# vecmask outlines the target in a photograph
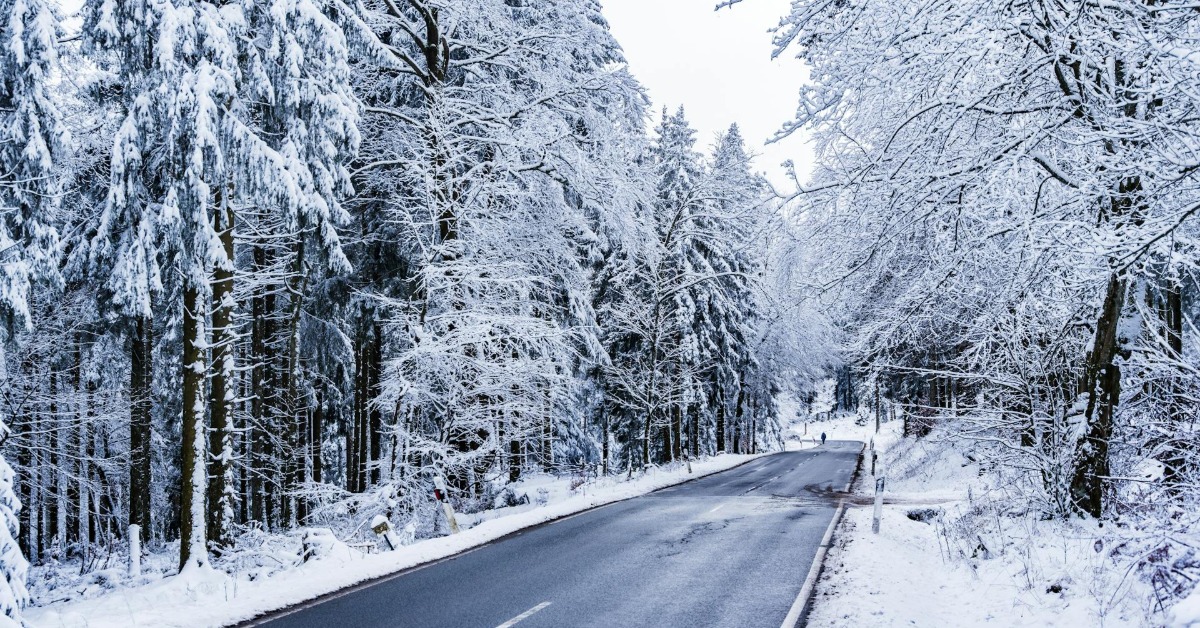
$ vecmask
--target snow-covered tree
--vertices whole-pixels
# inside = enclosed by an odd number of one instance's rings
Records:
[[[1177,449],[1193,438],[1174,383],[1190,370],[1182,303],[1195,278],[1189,252],[1195,207],[1195,123],[1188,94],[1196,76],[1192,61],[1177,52],[1190,45],[1195,18],[1185,5],[1128,2],[1108,4],[1030,2],[1008,6],[960,1],[931,7],[920,3],[797,3],[776,34],[779,49],[792,48],[814,67],[812,86],[805,87],[798,119],[784,131],[813,128],[821,145],[822,168],[799,197],[817,216],[829,252],[822,278],[839,293],[855,343],[854,359],[898,381],[892,393],[912,407],[919,434],[940,416],[966,410],[1015,446],[1005,454],[1016,466],[1037,468],[1049,509],[1101,516],[1110,510],[1120,469],[1138,465],[1146,446],[1178,464]],[[1122,445],[1113,438],[1129,431],[1160,434],[1139,445]],[[1149,432],[1147,406],[1165,410]],[[1121,411],[1126,398],[1142,410]]]
[[[0,3],[0,97],[0,165],[0,266],[0,341],[8,341],[15,330],[27,328],[30,324],[28,302],[31,283],[40,282],[54,285],[59,282],[57,255],[58,233],[54,225],[58,188],[55,170],[56,160],[66,138],[49,86],[56,63],[57,22],[50,6],[39,0],[14,0]]]
[[[229,329],[219,329],[213,344],[207,327],[214,269],[219,270],[217,321],[229,325],[233,207],[244,205],[276,207],[284,224],[316,244],[339,269],[346,266],[334,225],[343,218],[336,198],[349,190],[345,165],[356,147],[355,104],[349,92],[348,50],[341,29],[313,2],[233,3],[188,2],[178,5],[100,0],[88,4],[88,25],[96,45],[116,56],[126,88],[127,117],[116,140],[108,215],[128,215],[154,208],[181,282],[183,343],[181,511],[181,566],[207,566],[207,491],[220,498],[218,525],[223,525],[233,509],[220,480],[210,489],[208,471],[210,450],[207,435],[210,406],[206,389],[208,351],[214,344],[219,358],[217,383],[223,390],[218,409],[216,476],[227,479],[231,460],[228,409],[234,394],[225,384],[233,374]],[[137,268],[113,274],[133,300],[148,302],[147,247],[138,244]],[[150,221],[139,215],[136,237],[140,243],[151,236]],[[214,530],[220,540],[227,532]]]
[[[15,463],[21,546],[36,570],[77,561],[80,573],[126,550],[128,524],[140,525],[148,553],[179,543],[181,574],[239,564],[263,537],[318,523],[352,536],[377,515],[412,518],[422,535],[436,533],[427,484],[442,473],[465,508],[486,508],[497,491],[528,473],[606,473],[718,451],[727,432],[742,452],[772,446],[781,334],[763,280],[772,244],[760,238],[772,214],[736,130],[723,138],[711,160],[702,156],[682,114],[668,116],[655,143],[646,131],[648,98],[627,67],[598,2],[252,0],[88,0],[79,32],[52,36],[54,17],[29,0],[11,3],[52,28],[29,40],[61,45],[70,62],[13,74],[48,121],[57,117],[79,138],[75,151],[58,151],[59,127],[42,123],[44,160],[27,150],[4,153],[47,169],[3,189],[28,201],[2,223],[21,272],[0,309],[11,332],[0,410],[13,428],[3,451]],[[16,120],[30,111],[13,105],[0,119]]]
[[[49,86],[57,63],[57,21],[50,6],[38,0],[15,0],[0,2],[0,386],[9,387],[4,351],[16,333],[31,329],[30,297],[33,285],[56,287],[61,283],[58,266],[58,233],[54,225],[59,190],[56,166],[66,138]],[[29,599],[24,583],[28,564],[17,542],[20,526],[17,518],[21,505],[14,492],[14,473],[6,460],[0,455],[0,588],[0,607],[6,624],[21,625],[20,610]],[[0,436],[7,438],[9,431],[4,411],[0,408]]]
[[[21,610],[30,598],[26,588],[26,578],[28,563],[22,552],[17,540],[20,530],[18,514],[22,506],[14,491],[14,472],[5,459],[0,458],[0,519],[3,523],[0,527],[0,571],[4,576],[0,584],[0,610],[3,614],[0,625],[21,626]]]

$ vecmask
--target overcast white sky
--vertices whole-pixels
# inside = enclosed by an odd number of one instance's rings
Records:
[[[763,145],[781,125],[793,117],[798,103],[798,90],[806,75],[803,64],[790,55],[771,61],[771,37],[768,32],[790,8],[790,0],[745,0],[731,9],[713,11],[718,0],[600,0],[615,36],[624,48],[632,72],[646,87],[655,104],[655,121],[664,105],[674,111],[682,103],[693,126],[699,131],[700,146],[707,150],[716,134],[737,121],[753,151],[759,153],[755,169],[766,172],[777,185],[785,185],[782,168],[777,165],[788,159],[794,160],[802,177],[808,173],[813,156],[801,137],[796,135],[770,147]]]

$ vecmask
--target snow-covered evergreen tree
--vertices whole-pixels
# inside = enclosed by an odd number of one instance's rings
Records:
[[[7,341],[15,330],[27,328],[31,322],[27,303],[31,283],[40,282],[52,285],[59,283],[57,255],[58,234],[54,224],[58,189],[55,170],[55,160],[66,138],[48,85],[57,60],[57,23],[51,7],[41,0],[6,0],[0,3],[0,133],[0,268],[0,340]]]
[[[760,407],[773,403],[773,385],[759,378],[758,346],[765,313],[760,302],[763,292],[762,273],[768,248],[766,231],[771,222],[771,204],[767,202],[765,182],[751,170],[751,161],[736,123],[718,139],[711,162],[713,195],[705,215],[698,218],[697,235],[693,241],[693,266],[714,279],[693,287],[694,298],[699,304],[693,324],[698,341],[703,374],[702,395],[695,411],[714,426],[716,448],[734,450],[726,432],[743,428],[731,419],[741,413],[740,405],[748,403],[747,394]]]
[[[3,576],[0,580],[0,626],[21,626],[21,610],[29,600],[29,595],[26,589],[26,578],[28,563],[22,552],[17,540],[20,530],[18,514],[22,506],[14,491],[15,475],[7,461],[0,457],[0,525],[0,572]],[[0,422],[0,429],[7,435],[8,428]]]
[[[127,117],[116,142],[108,215],[137,214],[155,206],[182,285],[183,409],[181,495],[181,566],[207,566],[208,419],[209,413],[206,378],[210,340],[207,324],[213,270],[232,270],[231,246],[221,240],[233,228],[230,211],[241,205],[277,208],[286,226],[314,242],[339,270],[347,267],[334,225],[343,218],[337,198],[349,190],[345,165],[357,146],[355,102],[349,92],[348,48],[340,28],[313,2],[234,3],[188,2],[177,5],[99,0],[89,3],[89,28],[96,45],[117,56],[126,91]],[[114,274],[132,298],[145,303],[151,265],[143,245],[130,246],[137,266]],[[151,237],[150,219],[138,215],[136,232],[101,228],[101,239]],[[217,439],[225,446],[217,455],[220,478],[228,477],[230,437]],[[232,380],[232,357],[222,351],[221,380]],[[232,511],[223,488],[212,491],[223,500],[221,522]],[[222,339],[218,349],[224,350],[232,340]],[[218,402],[232,401],[231,389]],[[226,309],[225,296],[216,307]]]
[[[4,450],[16,464],[23,546],[37,569],[48,559],[89,561],[100,547],[118,553],[129,524],[139,524],[151,553],[179,539],[181,572],[231,565],[250,538],[320,522],[350,536],[377,514],[414,518],[423,534],[432,533],[426,485],[434,472],[447,476],[455,499],[480,508],[505,484],[532,472],[606,473],[718,450],[712,405],[718,370],[731,417],[744,407],[747,426],[765,414],[760,375],[747,336],[770,337],[739,278],[759,260],[745,245],[754,228],[732,220],[748,203],[726,192],[751,180],[718,176],[740,157],[704,159],[682,114],[667,117],[657,144],[646,133],[647,102],[596,2],[252,0],[88,0],[80,34],[62,38],[71,61],[45,103],[62,106],[82,140],[74,153],[48,162],[64,177],[61,212],[37,207],[40,224],[62,228],[65,282],[56,294],[53,273],[28,278],[33,326],[3,361],[11,377],[0,401],[14,428]],[[29,240],[7,221],[9,240]]]
[[[61,283],[58,265],[58,233],[55,226],[58,191],[56,166],[66,138],[49,86],[57,60],[57,21],[50,6],[40,0],[6,0],[0,3],[0,383],[7,391],[10,382],[5,364],[6,345],[12,343],[14,333],[31,329],[30,297],[33,285],[56,287]],[[0,607],[5,625],[20,625],[21,609],[29,599],[24,585],[28,563],[18,546],[20,502],[14,492],[14,473],[6,460],[0,455]],[[4,410],[0,408],[0,438],[7,439],[9,431]]]

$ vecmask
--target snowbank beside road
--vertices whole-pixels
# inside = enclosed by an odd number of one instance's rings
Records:
[[[1004,487],[987,467],[936,439],[899,440],[899,423],[884,426],[892,432],[876,441],[888,444],[880,459],[888,477],[887,499],[894,502],[884,506],[880,534],[871,533],[872,511],[868,497],[874,488],[868,465],[857,487],[860,507],[850,507],[837,531],[816,590],[808,623],[812,627],[1012,626],[1017,627],[1065,626],[1140,627],[1154,623],[1147,603],[1152,597],[1139,579],[1129,574],[1129,557],[1105,531],[1089,521],[1043,520],[1032,512],[1013,512],[1002,507]]]
[[[106,626],[170,628],[229,625],[304,602],[338,590],[479,547],[511,533],[533,526],[732,468],[762,456],[758,455],[722,455],[693,463],[690,475],[684,466],[656,469],[626,482],[624,476],[601,479],[572,494],[551,482],[546,487],[547,503],[505,516],[505,510],[489,511],[490,518],[457,535],[421,541],[392,552],[366,555],[338,543],[327,555],[265,579],[252,582],[215,571],[197,572],[164,579],[141,587],[117,590],[91,599],[27,609],[25,618],[33,627],[102,627]],[[558,482],[569,483],[572,478],[560,478]]]

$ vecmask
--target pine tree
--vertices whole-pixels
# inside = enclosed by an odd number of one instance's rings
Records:
[[[14,492],[14,474],[12,469],[4,459],[0,456],[0,523],[0,572],[4,575],[0,582],[0,611],[4,619],[0,619],[0,626],[21,626],[21,609],[28,603],[29,595],[25,586],[28,563],[21,551],[17,540],[20,530],[18,519],[21,504]],[[0,429],[7,437],[8,428],[0,421]]]
[[[726,418],[737,411],[729,403],[745,397],[738,394],[743,387],[755,387],[755,396],[765,401],[774,397],[770,392],[759,389],[763,384],[753,375],[758,369],[756,344],[759,340],[761,309],[758,299],[763,253],[766,247],[763,231],[767,228],[769,204],[765,202],[765,184],[761,177],[751,171],[750,159],[738,126],[734,124],[718,140],[712,159],[713,196],[708,214],[700,220],[699,236],[693,241],[697,267],[703,267],[714,279],[698,286],[696,299],[704,304],[698,309],[695,325],[701,348],[701,362],[705,364],[704,407],[715,409],[704,413],[712,415],[718,450],[723,449],[731,422]]]
[[[0,3],[0,186],[0,268],[0,385],[8,389],[8,375],[5,363],[6,346],[12,343],[14,333],[31,329],[30,294],[32,285],[57,287],[61,284],[57,258],[58,233],[54,226],[58,187],[54,170],[66,138],[48,87],[56,61],[57,24],[50,7],[39,0],[6,0]],[[20,625],[21,608],[28,602],[25,581],[28,564],[18,544],[20,502],[14,492],[14,473],[5,459],[0,455],[0,608],[6,625]],[[4,416],[0,415],[0,439],[7,439],[9,430]]]
[[[57,257],[58,233],[53,224],[57,198],[55,160],[66,138],[57,109],[47,87],[56,62],[57,23],[50,7],[40,0],[6,0],[0,3],[0,97],[0,206],[5,208],[0,217],[0,307],[0,342],[8,340],[15,331],[30,327],[28,300],[31,283],[60,284]]]
[[[206,386],[211,340],[207,326],[214,268],[226,274],[233,267],[227,233],[232,224],[227,210],[244,205],[273,208],[282,223],[298,234],[292,260],[298,269],[304,264],[303,243],[310,239],[335,268],[346,268],[335,225],[344,218],[337,199],[349,190],[345,165],[357,147],[355,102],[349,92],[348,52],[343,31],[311,2],[274,2],[269,8],[253,2],[222,5],[201,1],[173,5],[98,0],[89,4],[88,24],[97,45],[116,54],[127,90],[127,117],[116,142],[110,215],[132,210],[134,199],[158,208],[181,282],[183,358],[181,470],[181,568],[207,566],[208,492],[219,498],[216,537],[224,542],[232,510],[229,500],[229,405],[219,410],[221,452],[215,452],[216,485],[209,485],[209,397]],[[232,373],[227,326],[217,332],[222,405],[232,403],[232,391],[226,387]],[[296,349],[289,351],[284,393],[293,398]],[[229,278],[219,281],[218,321],[225,322]],[[283,426],[286,439],[300,431],[296,410],[288,403],[290,418]],[[293,284],[293,320],[297,320],[303,288]],[[245,34],[251,30],[274,44],[261,49]],[[150,158],[162,159],[151,172],[144,170]],[[299,332],[294,322],[289,335],[294,339]]]

